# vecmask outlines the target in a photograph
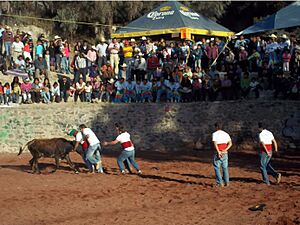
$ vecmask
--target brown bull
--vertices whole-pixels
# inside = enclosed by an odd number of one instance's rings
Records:
[[[75,172],[76,173],[78,173],[78,170],[76,169],[69,156],[69,153],[73,150],[74,146],[72,141],[69,141],[63,138],[54,138],[50,139],[34,139],[28,142],[23,148],[21,146],[18,155],[20,155],[26,148],[27,147],[30,152],[32,156],[32,158],[29,162],[31,166],[33,173],[40,173],[40,171],[38,165],[38,159],[42,157],[50,158],[54,158],[56,163],[56,167],[55,172],[59,167],[60,158],[61,159],[66,159],[66,160],[69,165]]]

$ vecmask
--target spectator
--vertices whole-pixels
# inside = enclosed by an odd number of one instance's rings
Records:
[[[53,101],[57,103],[59,103],[61,101],[60,96],[60,88],[58,83],[56,82],[54,82],[51,90],[52,100]]]
[[[107,61],[107,49],[108,45],[105,43],[105,39],[101,37],[100,42],[96,47],[98,55],[98,67],[100,68],[103,66],[101,65],[105,65]]]
[[[4,45],[5,49],[5,53],[9,60],[10,60],[10,59],[12,55],[12,44],[14,40],[14,36],[10,27],[8,26],[6,26],[5,28],[5,32],[4,30],[2,34],[2,38]]]
[[[31,92],[32,102],[35,103],[40,103],[41,97],[41,93],[43,88],[41,83],[40,82],[38,78],[35,78],[30,92]]]
[[[12,102],[15,103],[19,103],[19,96],[20,96],[22,92],[21,91],[20,85],[19,78],[15,76],[13,79],[13,82],[11,84],[12,98]]]
[[[289,66],[291,58],[291,55],[288,49],[286,49],[288,48],[284,49],[284,53],[282,55],[283,67],[283,71],[285,72],[289,72],[290,70],[289,71]]]
[[[24,45],[23,42],[20,41],[20,37],[17,36],[15,39],[15,40],[12,44],[12,56],[14,63],[20,55],[24,55],[23,54]]]
[[[42,85],[42,89],[41,96],[43,99],[44,103],[49,104],[51,101],[51,92],[50,94],[51,86],[48,78],[45,78],[43,83]]]
[[[83,77],[84,78],[82,78],[84,82],[86,81],[87,69],[87,64],[86,59],[83,52],[81,54],[76,57],[75,62],[75,66],[76,70],[74,74],[74,82],[77,83],[78,83],[80,75]]]
[[[117,41],[115,37],[108,47],[108,50],[110,54],[110,60],[111,64],[114,69],[114,73],[117,74],[118,74],[119,70],[119,56],[118,54],[120,50],[120,45]]]
[[[92,91],[92,87],[89,81],[86,83],[85,89],[84,93],[85,91],[85,101],[87,102],[91,102]]]
[[[79,97],[81,102],[84,102],[85,100],[85,88],[86,84],[83,79],[84,78],[80,78],[78,82],[76,84],[76,90],[74,98],[74,100],[76,103],[78,99],[78,95]]]
[[[4,84],[4,102],[6,105],[10,105],[8,104],[10,103],[12,99],[11,98],[12,92],[11,87],[8,82]]]
[[[249,73],[247,72],[245,72],[241,80],[241,92],[242,96],[244,99],[247,98],[250,91],[250,82]]]
[[[61,100],[64,100],[64,102],[67,102],[70,94],[70,83],[66,77],[64,77],[60,80],[59,84],[60,90],[60,94]]]
[[[39,78],[41,76],[39,75],[44,75],[46,79],[47,77],[48,79],[48,66],[46,61],[43,57],[41,53],[36,60],[34,62],[35,74],[35,78]]]
[[[30,83],[30,79],[29,78],[25,78],[23,83],[21,85],[22,96],[23,98],[23,103],[27,104],[31,103],[31,95],[32,83]]]

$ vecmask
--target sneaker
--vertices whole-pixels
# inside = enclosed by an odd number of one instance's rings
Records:
[[[95,168],[98,172],[101,166],[101,159],[100,161],[96,163]]]
[[[225,187],[228,187],[229,185],[229,183],[225,183]]]
[[[224,184],[222,183],[220,184],[216,184],[216,188],[217,187],[221,188],[224,187]]]
[[[125,170],[122,170],[121,173],[123,175],[127,174],[126,173]]]
[[[141,172],[143,171],[139,170],[136,172],[140,175],[143,173]]]
[[[281,180],[282,175],[280,174],[282,173],[278,173],[277,180],[277,182],[275,183],[279,184]]]

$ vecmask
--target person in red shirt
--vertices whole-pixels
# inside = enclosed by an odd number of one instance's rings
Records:
[[[125,131],[124,127],[120,124],[116,123],[115,125],[118,136],[117,137],[114,141],[107,142],[103,142],[104,147],[105,146],[110,145],[114,145],[118,143],[121,143],[122,151],[117,160],[117,161],[121,174],[125,175],[125,169],[123,163],[128,163],[127,160],[130,162],[137,171],[138,175],[142,173],[138,165],[135,160],[135,148],[131,140],[130,135],[129,133]]]
[[[156,72],[157,67],[159,67],[160,66],[158,57],[157,57],[155,53],[149,53],[149,56],[147,60],[147,68],[148,80],[150,80],[154,77],[154,73]]]
[[[261,164],[260,168],[264,184],[270,185],[270,182],[268,176],[268,171],[276,180],[277,184],[279,184],[281,180],[281,174],[276,171],[275,170],[271,165],[271,161],[273,146],[274,146],[275,153],[276,152],[278,152],[278,146],[276,141],[272,133],[264,128],[262,122],[258,123],[259,137],[259,142],[261,150],[260,158]]]
[[[215,123],[215,127],[216,131],[212,134],[212,140],[214,145],[215,153],[213,162],[214,170],[215,170],[217,186],[220,187],[224,187],[223,180],[224,177],[225,185],[225,186],[229,186],[229,182],[228,163],[228,151],[231,147],[232,146],[232,142],[230,137],[229,134],[222,130],[221,131],[221,126],[219,123]],[[220,168],[221,166],[223,171],[223,179],[221,174],[220,172]]]

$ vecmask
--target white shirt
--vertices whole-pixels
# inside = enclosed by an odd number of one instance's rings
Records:
[[[89,128],[84,128],[83,131],[83,135],[85,136],[89,135],[89,138],[87,140],[90,146],[92,146],[100,143],[99,139],[97,137],[93,131]]]
[[[15,52],[23,52],[24,44],[20,41],[18,42],[13,42],[12,47],[13,48]]]
[[[229,135],[229,134],[222,130],[219,130],[215,132],[212,135],[212,141],[215,142],[217,143],[215,144],[227,144],[230,140],[231,142],[231,139]]]
[[[80,142],[82,145],[84,143],[82,133],[80,132],[78,132],[75,137],[76,142]]]
[[[92,86],[85,86],[85,92],[90,93],[92,90]]]
[[[131,135],[127,132],[123,132],[125,133],[121,133],[116,139],[118,141],[122,144],[123,143],[131,141],[130,136]],[[134,150],[134,146],[133,145],[130,147],[128,147],[123,150],[130,151]]]
[[[100,57],[105,56],[106,56],[106,52],[108,45],[105,43],[101,44],[100,42],[96,47],[96,48],[98,52]]]
[[[274,140],[274,136],[273,136],[272,132],[269,131],[265,129],[259,134],[259,141],[264,144],[267,145],[272,144],[272,140]]]

